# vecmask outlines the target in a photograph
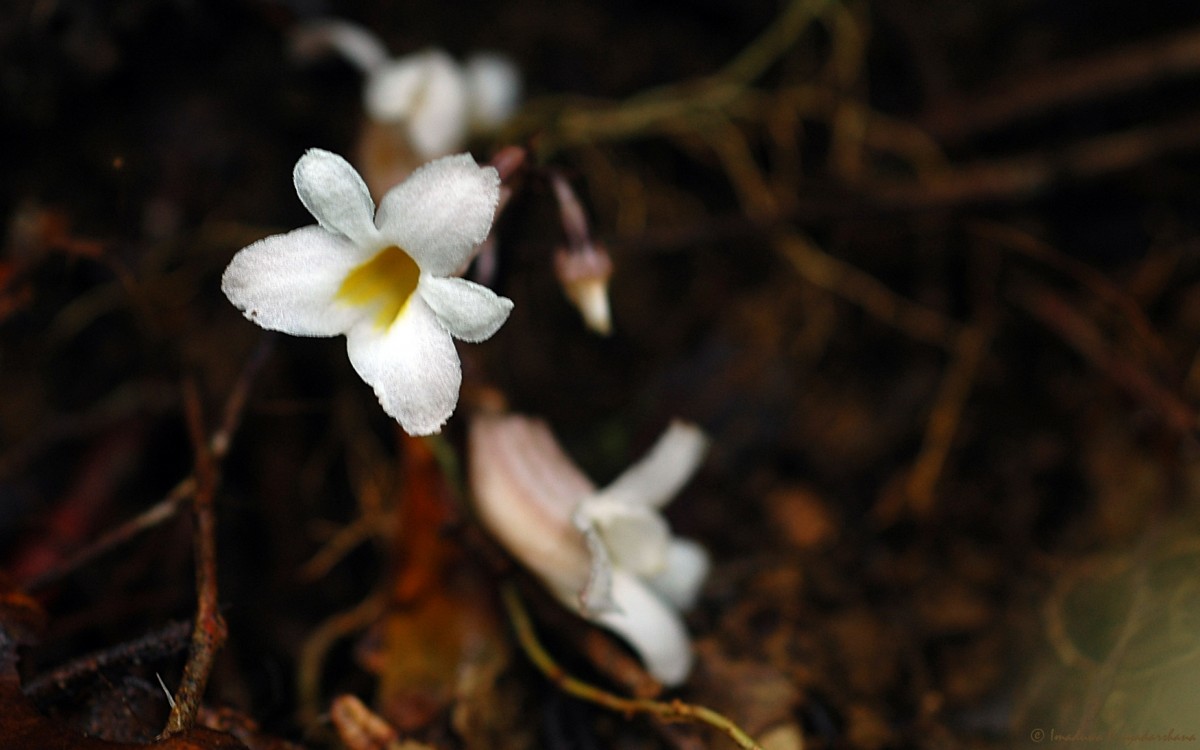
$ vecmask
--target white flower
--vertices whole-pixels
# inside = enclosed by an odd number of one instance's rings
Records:
[[[403,125],[409,144],[420,158],[429,158],[443,155],[461,147],[465,143],[470,127],[470,106],[468,82],[460,66],[443,51],[431,49],[393,61],[369,72],[364,91],[364,102],[368,116],[379,122]]]
[[[472,420],[469,449],[471,488],[481,521],[508,550],[539,577],[565,606],[620,635],[638,652],[650,673],[666,685],[677,685],[687,677],[692,661],[690,641],[678,612],[690,608],[709,569],[708,555],[697,543],[673,537],[660,511],[697,469],[708,443],[698,427],[678,422],[672,424],[647,455],[601,491],[565,455],[544,422],[516,415],[478,417]]]
[[[293,49],[303,56],[310,57],[327,48],[335,49],[365,74],[364,107],[369,117],[378,123],[398,127],[410,147],[422,161],[460,150],[471,132],[486,132],[500,127],[514,113],[520,98],[520,75],[512,62],[503,56],[491,53],[476,54],[462,66],[443,51],[431,48],[396,59],[389,58],[386,48],[375,35],[359,26],[342,21],[327,20],[306,24],[293,33]]]
[[[403,125],[410,145],[419,157],[428,158],[444,155],[462,147],[470,133],[488,132],[502,126],[516,109],[520,96],[520,77],[516,68],[505,56],[489,53],[474,55],[463,67],[441,50],[429,49],[368,69],[364,95],[365,110],[370,117],[380,123]]]
[[[498,175],[493,167],[480,168],[469,154],[441,158],[422,167],[382,197],[377,214],[365,184],[350,164],[333,153],[312,148],[295,164],[294,181],[299,198],[319,223],[254,243],[237,253],[222,277],[223,293],[252,321],[265,328],[300,336],[346,336],[353,369],[373,388],[385,411],[413,435],[436,433],[456,407],[461,379],[460,363],[451,336],[472,343],[492,337],[508,317],[513,302],[477,284],[452,276],[465,264],[489,232],[498,198]]]
[[[464,70],[469,94],[469,115],[471,130],[480,133],[491,131],[503,126],[517,109],[521,95],[521,82],[519,70],[511,60],[501,54],[484,52],[476,54],[467,59]]]

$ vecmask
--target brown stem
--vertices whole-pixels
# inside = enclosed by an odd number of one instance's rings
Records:
[[[1197,132],[1200,127],[1200,113],[1190,113],[1169,121],[1132,128],[1122,132],[1102,135],[1070,144],[1054,152],[1047,152],[961,165],[930,175],[922,181],[880,181],[874,184],[864,183],[863,190],[878,208],[905,211],[939,209],[966,204],[1026,200],[1039,194],[1056,184],[1085,181],[1126,170],[1175,153],[1200,150]]]
[[[923,341],[939,347],[952,348],[959,342],[964,326],[933,309],[909,300],[894,292],[881,282],[852,265],[825,253],[799,233],[779,234],[774,242],[777,252],[791,263],[799,275],[809,282],[857,305],[881,321],[902,331],[915,340]]]
[[[143,662],[175,655],[186,644],[193,627],[189,621],[176,621],[139,638],[79,658],[56,668],[22,684],[22,691],[28,696],[35,699],[43,699],[59,693],[77,682],[94,678],[98,671],[111,665]]]
[[[190,653],[164,731],[164,737],[188,730],[194,724],[212,668],[215,657],[226,637],[226,626],[219,610],[216,563],[215,518],[213,503],[217,480],[217,465],[204,427],[198,391],[194,381],[185,381],[183,390],[185,411],[190,435],[194,447],[196,484],[193,502],[195,521],[194,537],[198,608],[191,639]]]
[[[1200,72],[1200,29],[1191,29],[1172,37],[1152,40],[1094,57],[1052,65],[1033,75],[1025,74],[997,86],[991,91],[975,98],[948,102],[934,109],[924,119],[925,126],[938,138],[949,141],[964,140],[972,135],[1069,105],[1147,87],[1167,78]]]
[[[92,543],[53,568],[30,580],[23,582],[23,589],[27,591],[39,590],[63,578],[100,556],[128,542],[143,532],[153,528],[174,517],[183,505],[195,495],[198,477],[193,473],[179,482],[162,500],[136,516],[104,534]],[[207,441],[214,462],[219,462],[228,452],[232,437],[238,427],[254,378],[272,349],[274,338],[268,335],[253,353],[226,402],[221,426]]]
[[[160,501],[141,513],[102,535],[92,543],[54,567],[33,578],[23,582],[23,589],[30,592],[39,590],[60,580],[91,561],[131,540],[143,532],[153,528],[175,516],[181,507],[192,497],[195,490],[195,476],[189,476],[182,480]]]
[[[1018,287],[1013,294],[1016,303],[1038,319],[1128,394],[1158,413],[1166,424],[1181,435],[1194,436],[1200,423],[1195,410],[1180,397],[1149,374],[1135,363],[1115,352],[1098,329],[1089,319],[1052,291],[1030,283]]]
[[[1050,244],[1018,228],[984,220],[977,220],[967,224],[970,232],[1004,250],[1017,253],[1055,270],[1076,281],[1098,299],[1119,311],[1121,320],[1132,329],[1139,346],[1160,372],[1177,376],[1173,358],[1162,336],[1157,332],[1144,311],[1131,294],[1095,268],[1060,251]]]
[[[568,247],[572,253],[584,252],[592,245],[586,215],[574,191],[565,177],[558,170],[547,170],[547,176],[559,207],[561,223],[567,237]]]
[[[934,509],[937,497],[936,490],[960,424],[963,412],[988,351],[988,346],[993,334],[993,326],[988,323],[963,328],[959,333],[954,348],[954,357],[944,375],[927,422],[921,449],[909,475],[906,490],[910,509],[919,517],[928,517]]]

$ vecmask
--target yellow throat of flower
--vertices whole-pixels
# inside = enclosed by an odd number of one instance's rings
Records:
[[[336,299],[357,306],[376,308],[375,325],[386,329],[400,316],[418,285],[420,270],[415,261],[403,250],[396,246],[389,246],[378,253],[371,259],[352,270],[345,278],[336,295]]]

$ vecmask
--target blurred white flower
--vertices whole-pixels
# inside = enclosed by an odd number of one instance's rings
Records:
[[[295,165],[294,180],[298,196],[319,224],[258,241],[237,253],[224,273],[221,286],[228,299],[252,321],[265,328],[300,336],[346,335],[350,360],[357,373],[373,388],[385,411],[412,435],[436,433],[456,407],[461,379],[460,363],[451,337],[475,343],[491,337],[508,318],[512,302],[475,283],[453,277],[489,232],[498,198],[498,175],[492,167],[479,167],[469,154],[445,157],[421,167],[382,198],[377,212],[362,178],[341,156],[312,148]]]
[[[462,149],[470,133],[491,131],[503,125],[516,109],[520,99],[521,85],[519,72],[511,61],[496,53],[479,53],[461,65],[440,49],[427,49],[396,59],[390,58],[384,45],[375,35],[359,26],[342,21],[326,20],[303,25],[292,34],[293,50],[307,58],[331,48],[361,69],[366,77],[364,89],[364,106],[369,117],[378,123],[399,128],[407,143],[421,162]]]
[[[710,566],[706,551],[696,543],[674,537],[660,512],[698,468],[708,442],[697,426],[673,422],[649,453],[608,486],[599,491],[563,452],[545,422],[517,415],[486,415],[473,418],[469,442],[471,488],[481,521],[514,556],[535,573],[561,602],[585,618],[617,633],[637,651],[651,674],[666,685],[678,685],[688,676],[692,662],[691,642],[678,612],[691,607]]]
[[[476,54],[466,60],[465,69],[468,93],[470,127],[473,132],[488,132],[503,126],[517,109],[520,101],[522,87],[519,70],[510,59],[500,54],[484,52]]]
[[[470,126],[470,95],[467,79],[460,66],[443,51],[431,49],[389,62],[368,74],[364,90],[365,109],[369,117],[381,123],[403,126],[409,144],[419,158],[426,159],[450,153],[465,144]]]

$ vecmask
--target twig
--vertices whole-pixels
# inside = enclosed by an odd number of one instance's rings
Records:
[[[550,126],[540,134],[536,149],[539,156],[544,158],[569,145],[580,145],[596,140],[611,140],[632,136],[694,111],[719,110],[728,107],[749,90],[748,84],[763,73],[794,45],[801,33],[833,4],[833,0],[793,0],[770,26],[717,73],[709,77],[647,90],[616,104],[585,105],[577,103],[565,105],[550,102],[526,107],[524,116],[514,118],[505,135],[510,138],[551,121]]]
[[[1173,153],[1200,149],[1200,114],[1193,113],[1168,122],[1144,126],[1080,141],[1053,152],[1032,154],[959,166],[931,175],[919,182],[893,181],[863,185],[864,192],[876,201],[878,208],[897,210],[925,210],[973,203],[1029,199],[1057,183],[1092,179],[1135,167]]]
[[[1017,304],[1043,323],[1116,384],[1139,401],[1158,413],[1169,427],[1182,435],[1194,436],[1200,424],[1195,410],[1172,391],[1157,381],[1143,369],[1114,352],[1092,322],[1051,291],[1029,284],[1014,289],[1013,297]]]
[[[196,488],[193,498],[193,508],[196,520],[195,544],[198,608],[189,657],[164,734],[169,735],[191,728],[195,721],[215,657],[227,635],[226,625],[219,611],[216,557],[215,513],[213,507],[221,460],[227,453],[242,416],[253,379],[270,354],[274,339],[266,336],[255,350],[226,402],[220,428],[207,440],[198,395],[193,381],[186,381],[184,393],[189,430],[194,447]]]
[[[821,251],[801,235],[792,233],[778,236],[775,243],[778,252],[790,261],[798,273],[808,281],[859,306],[886,324],[893,326],[915,339],[946,348],[953,347],[959,338],[963,326],[932,309],[911,301],[895,293],[879,281],[857,268]]]
[[[927,423],[922,446],[908,478],[906,498],[912,511],[919,516],[927,516],[933,509],[936,498],[935,490],[954,439],[966,403],[987,350],[992,334],[990,327],[985,324],[979,327],[967,327],[959,334],[954,359],[944,375]]]
[[[138,515],[106,533],[55,567],[30,580],[23,582],[23,589],[30,592],[36,591],[60,580],[100,556],[128,542],[143,532],[153,528],[176,515],[182,505],[192,498],[195,488],[195,476],[188,476],[177,484],[163,499]]]
[[[219,428],[211,437],[209,443],[214,460],[219,461],[223,459],[229,450],[232,438],[240,424],[251,387],[259,371],[267,360],[274,347],[275,335],[267,334],[261,340],[251,355],[226,401],[222,414],[222,421]]]
[[[741,747],[747,750],[762,750],[761,746],[731,720],[711,709],[674,700],[668,702],[620,697],[573,677],[557,664],[537,639],[529,616],[522,603],[514,582],[508,581],[500,588],[503,601],[520,646],[530,660],[546,677],[565,693],[626,715],[641,713],[649,714],[668,722],[692,721],[706,724],[722,731]]]
[[[138,515],[106,533],[92,543],[58,565],[35,578],[23,583],[23,589],[27,591],[39,590],[63,578],[98,557],[126,543],[142,533],[174,517],[183,505],[195,495],[197,480],[194,472],[177,483],[163,499]],[[266,336],[251,356],[226,402],[221,426],[211,437],[208,442],[213,461],[219,462],[227,453],[243,412],[250,388],[257,373],[273,348],[274,337]]]
[[[751,146],[742,131],[724,117],[712,115],[704,118],[703,126],[698,128],[698,134],[717,157],[737,194],[745,215],[752,220],[766,220],[779,214],[779,201],[770,187],[766,177],[757,163]]]
[[[350,610],[336,614],[322,622],[308,637],[302,646],[297,665],[298,718],[302,725],[314,724],[320,712],[321,674],[325,656],[334,643],[349,634],[365,628],[380,618],[387,608],[390,594],[385,587],[377,590]]]
[[[192,503],[196,526],[194,537],[197,591],[197,615],[192,634],[190,652],[163,735],[176,735],[192,727],[211,673],[214,659],[227,635],[226,625],[219,611],[216,563],[215,517],[213,505],[217,481],[217,464],[204,428],[198,389],[191,379],[184,382],[183,396],[189,432],[194,448],[196,485]]]
[[[1007,251],[1017,253],[1055,270],[1074,280],[1102,301],[1114,307],[1120,314],[1120,318],[1131,327],[1137,340],[1161,372],[1171,373],[1176,369],[1167,345],[1155,329],[1143,309],[1130,294],[1097,269],[1063,253],[1050,244],[1018,228],[980,219],[968,224],[969,231]]]
[[[782,14],[758,37],[725,66],[714,78],[719,81],[745,84],[759,77],[794,44],[805,29],[829,7],[836,5],[830,0],[793,0]]]
[[[42,701],[48,699],[52,694],[80,681],[93,678],[98,670],[116,664],[132,663],[161,658],[175,654],[186,644],[194,625],[188,621],[176,621],[137,639],[81,657],[22,684],[22,690],[27,696]]]
[[[994,88],[991,92],[970,100],[951,101],[936,107],[924,118],[924,125],[942,140],[962,140],[974,134],[1072,104],[1145,87],[1174,76],[1200,73],[1200,29],[1192,29],[1170,38],[1153,40],[1090,58],[1046,66],[1041,72],[1031,75],[1027,72]]]
[[[352,523],[336,530],[317,552],[300,567],[296,578],[307,582],[319,580],[327,575],[331,569],[361,544],[366,541],[381,536],[381,525],[388,525],[388,514],[359,515]]]

